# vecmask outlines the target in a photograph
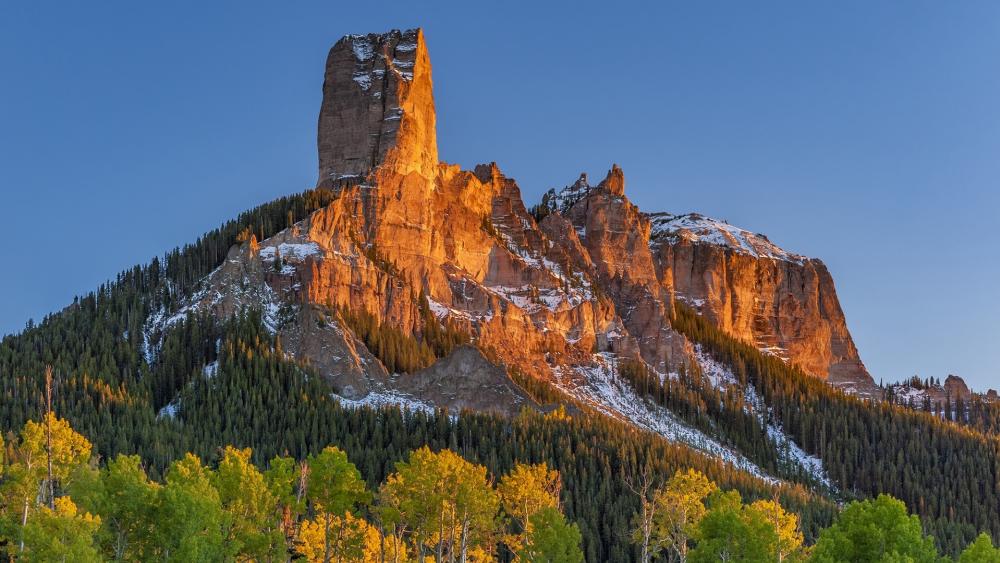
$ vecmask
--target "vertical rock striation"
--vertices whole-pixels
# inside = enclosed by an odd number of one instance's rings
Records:
[[[431,67],[422,31],[417,29],[346,37],[334,44],[327,59],[318,128],[319,187],[332,189],[337,197],[325,208],[255,247],[237,249],[209,279],[201,302],[222,316],[256,304],[271,312],[292,311],[273,322],[290,352],[324,372],[343,396],[357,400],[386,387],[417,395],[439,406],[482,406],[488,397],[513,397],[503,412],[529,402],[487,365],[486,356],[570,389],[597,388],[592,374],[616,378],[618,361],[640,361],[664,377],[697,360],[690,343],[669,325],[675,293],[729,332],[776,353],[833,382],[861,382],[867,375],[846,329],[829,274],[821,263],[786,253],[760,237],[701,232],[696,217],[643,214],[625,195],[625,173],[615,164],[596,187],[583,175],[564,191],[547,193],[541,206],[529,213],[517,184],[492,162],[468,171],[438,161]],[[464,329],[485,355],[462,350],[463,357],[403,378],[390,373],[339,318],[338,309],[367,314],[406,337],[421,339],[434,322]],[[441,387],[456,369],[476,376],[448,391]],[[493,381],[497,395],[472,396]]]
[[[657,213],[649,215],[653,225],[650,243],[661,279],[670,287],[678,299],[694,307],[703,315],[728,333],[798,365],[806,372],[825,379],[834,385],[866,394],[874,392],[874,383],[860,359],[838,300],[832,276],[821,261],[785,251],[772,243],[764,236],[697,214],[679,215]]]
[[[379,165],[385,164],[404,174],[414,171],[431,177],[438,163],[431,69],[422,30],[412,29],[400,32],[396,30],[384,34],[350,35],[343,38],[332,47],[327,58],[322,103],[318,122],[319,187],[335,186],[339,181],[363,178]]]

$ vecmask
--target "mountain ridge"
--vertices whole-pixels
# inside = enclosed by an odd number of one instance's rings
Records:
[[[640,211],[626,197],[624,171],[614,164],[602,181],[592,187],[585,174],[562,190],[545,193],[540,204],[528,209],[514,180],[506,177],[494,161],[469,171],[438,161],[430,60],[421,29],[344,37],[329,50],[317,131],[320,171],[317,186],[335,194],[329,205],[265,241],[245,240],[241,247],[232,249],[224,267],[205,280],[215,293],[210,304],[196,294],[181,312],[206,306],[223,318],[249,306],[261,306],[271,327],[282,334],[292,354],[322,369],[345,398],[358,401],[372,391],[392,392],[393,373],[330,312],[342,308],[363,310],[377,324],[420,338],[440,323],[466,335],[504,364],[541,379],[578,388],[597,365],[613,374],[617,362],[640,362],[662,378],[699,367],[696,349],[669,325],[675,299],[689,304],[721,329],[851,393],[873,398],[882,394],[861,362],[847,327],[830,274],[822,261],[785,251],[763,236],[696,213],[681,215]],[[163,331],[154,317],[147,332]],[[257,289],[249,295],[232,291],[233,287]],[[327,333],[308,327],[322,320]],[[453,397],[455,407],[471,398]],[[279,332],[277,324],[293,327]]]

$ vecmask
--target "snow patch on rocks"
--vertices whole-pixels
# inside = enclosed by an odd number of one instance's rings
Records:
[[[369,407],[373,408],[396,407],[408,412],[423,412],[431,414],[436,410],[434,406],[426,402],[409,395],[389,390],[373,391],[361,399],[355,400],[347,399],[335,394],[331,395],[344,406],[348,408],[356,408]]]
[[[667,213],[652,213],[647,215],[651,223],[650,243],[662,241],[677,242],[684,240],[694,243],[703,243],[722,247],[758,258],[767,258],[802,264],[809,259],[801,255],[789,252],[772,243],[765,235],[751,232],[729,224],[728,222],[707,217],[697,213],[678,215]]]

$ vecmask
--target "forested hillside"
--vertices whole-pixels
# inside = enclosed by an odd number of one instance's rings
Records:
[[[176,350],[176,360],[163,362],[149,374],[186,374],[175,384],[183,388],[169,415],[156,416],[154,405],[123,393],[73,396],[57,375],[55,411],[67,413],[72,425],[94,439],[95,453],[108,460],[120,454],[139,454],[152,478],[166,474],[171,463],[189,451],[214,464],[225,444],[253,448],[252,460],[262,465],[277,454],[303,458],[333,443],[345,450],[372,487],[382,480],[408,451],[419,447],[448,448],[500,475],[510,470],[516,462],[548,464],[562,474],[565,513],[580,526],[587,561],[630,561],[636,549],[629,543],[628,528],[639,501],[626,487],[626,479],[635,479],[647,464],[658,475],[693,466],[724,486],[739,488],[747,498],[769,498],[778,493],[787,507],[802,515],[806,538],[814,538],[818,528],[830,522],[836,506],[799,485],[775,486],[686,447],[599,416],[525,413],[513,419],[469,412],[456,416],[443,412],[404,412],[396,408],[344,408],[331,395],[330,385],[280,354],[280,343],[261,326],[258,312],[250,312],[213,330],[208,319],[191,318],[175,330],[177,344],[163,350]],[[209,337],[208,346],[189,346],[195,334]],[[203,365],[218,362],[210,377],[204,377]]]
[[[580,526],[567,517],[563,475],[545,463],[528,464],[517,461],[501,476],[447,448],[436,451],[424,446],[404,454],[381,483],[365,477],[344,451],[333,445],[302,458],[278,454],[265,463],[253,463],[251,448],[220,447],[216,462],[207,465],[191,452],[171,462],[163,479],[151,479],[140,456],[121,455],[99,464],[91,443],[62,419],[49,412],[40,423],[30,421],[0,447],[0,551],[8,560],[93,562],[100,561],[339,561],[360,563],[422,561],[542,561],[552,563],[581,563],[585,556]],[[918,518],[908,514],[905,504],[886,495],[849,504],[819,536],[814,546],[805,544],[798,513],[787,510],[781,494],[748,502],[738,490],[725,490],[697,469],[677,469],[666,482],[657,476],[660,469],[647,465],[637,474],[624,475],[626,486],[639,502],[635,513],[622,532],[635,549],[603,555],[587,550],[587,560],[739,561],[746,562],[793,561],[906,561],[932,563],[943,561],[934,537],[925,535]],[[1000,552],[983,533],[958,556],[959,563],[997,562]]]
[[[259,310],[247,310],[229,320],[191,313],[162,334],[154,356],[144,324],[153,312],[174,311],[185,293],[222,261],[231,245],[251,236],[266,237],[330,201],[326,191],[312,191],[262,206],[191,244],[145,266],[136,267],[60,312],[0,342],[0,377],[4,383],[0,425],[13,430],[38,417],[44,408],[43,375],[48,364],[54,368],[54,410],[94,443],[94,453],[107,461],[120,454],[141,456],[151,477],[161,479],[172,462],[189,451],[214,464],[224,445],[253,448],[252,461],[263,466],[275,454],[303,459],[337,443],[360,469],[370,488],[378,485],[408,451],[422,447],[449,448],[500,476],[519,463],[545,463],[562,473],[564,511],[580,527],[587,560],[630,560],[638,555],[628,533],[640,502],[625,483],[636,480],[647,463],[661,477],[683,468],[695,468],[725,488],[737,488],[747,500],[769,498],[779,491],[784,506],[798,514],[807,544],[834,518],[835,506],[810,476],[782,469],[758,419],[746,416],[738,399],[673,380],[655,384],[642,364],[624,365],[621,374],[651,402],[663,404],[694,425],[712,431],[769,470],[799,484],[774,485],[695,450],[575,407],[571,417],[526,412],[512,419],[495,415],[344,407],[308,365],[287,358],[279,338],[263,326]],[[982,530],[1000,533],[997,513],[982,506],[997,506],[997,444],[994,437],[911,409],[847,396],[781,361],[726,335],[683,306],[678,306],[671,323],[763,396],[772,416],[806,451],[821,458],[841,500],[887,492],[906,501],[948,553],[956,553]],[[445,325],[433,345],[408,356],[405,345],[392,347],[400,364],[423,365],[466,337]],[[543,402],[566,401],[566,396],[546,383],[513,369],[513,377]],[[346,322],[367,342],[388,338],[371,319],[358,312]]]
[[[805,450],[820,457],[833,480],[845,493],[861,496],[889,493],[905,501],[923,516],[925,524],[951,553],[974,538],[978,529],[1000,536],[1000,514],[994,508],[1000,500],[1000,444],[995,435],[981,433],[922,412],[884,402],[863,399],[843,394],[775,357],[763,354],[754,347],[727,336],[684,305],[675,308],[674,326],[707,349],[712,356],[731,367],[740,380],[753,386],[771,408],[774,416]]]

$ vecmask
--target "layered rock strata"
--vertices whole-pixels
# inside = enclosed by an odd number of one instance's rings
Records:
[[[691,304],[726,331],[784,357],[818,376],[863,387],[867,376],[848,333],[829,274],[821,262],[786,253],[759,236],[733,231],[709,234],[699,217],[643,213],[627,199],[623,171],[616,164],[595,187],[583,176],[561,192],[551,191],[532,213],[525,206],[518,185],[491,162],[466,171],[438,160],[430,59],[421,30],[347,36],[336,43],[328,56],[318,128],[319,188],[336,192],[332,203],[270,239],[238,245],[187,306],[229,315],[249,306],[260,307],[288,353],[312,365],[329,378],[338,395],[355,400],[386,391],[406,393],[435,406],[513,412],[522,407],[539,408],[495,363],[565,385],[587,384],[587,372],[625,359],[642,361],[663,378],[696,360],[692,345],[669,325],[675,297]],[[368,312],[376,321],[419,341],[436,322],[466,331],[475,347],[463,347],[429,368],[410,374],[390,374],[337,314],[344,310]]]

